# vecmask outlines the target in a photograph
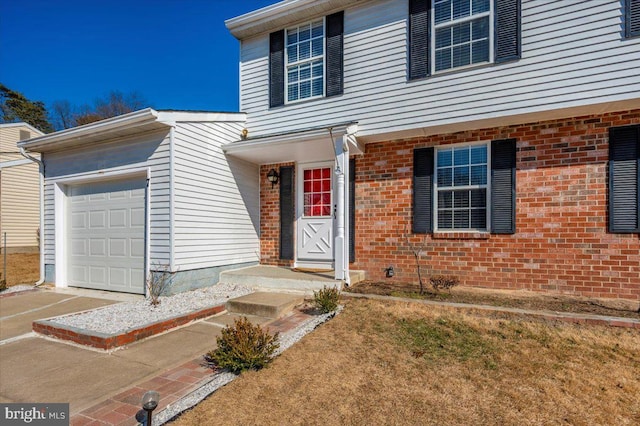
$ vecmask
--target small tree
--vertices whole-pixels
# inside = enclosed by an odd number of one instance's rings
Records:
[[[422,255],[426,248],[427,244],[426,235],[423,235],[420,241],[416,242],[412,241],[412,232],[411,234],[407,226],[405,226],[405,237],[406,245],[413,255],[415,260],[416,268],[419,284],[419,292],[421,295],[424,294],[424,282],[422,276],[421,266],[420,262]]]
[[[147,298],[149,299],[152,306],[157,306],[160,302],[160,296],[166,295],[173,283],[175,272],[170,272],[169,265],[164,264],[160,265],[154,265],[153,270],[151,270],[147,279]]]

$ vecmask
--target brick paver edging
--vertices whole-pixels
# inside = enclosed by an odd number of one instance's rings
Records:
[[[34,288],[35,289],[22,290],[18,291],[14,291],[7,293],[0,293],[0,299],[5,298],[6,298],[22,294],[35,292],[39,291],[38,289]]]
[[[54,321],[56,319],[38,320],[33,322],[32,327],[33,331],[43,335],[73,342],[79,344],[105,350],[114,349],[163,332],[199,319],[205,318],[220,313],[225,309],[224,305],[217,305],[186,314],[177,316],[164,320],[144,325],[138,328],[130,329],[124,332],[112,334],[103,333],[60,324]]]
[[[356,293],[342,292],[342,296],[357,298],[367,298],[379,300],[390,300],[417,303],[428,305],[472,309],[489,311],[511,313],[532,316],[552,320],[589,325],[596,325],[632,328],[640,330],[640,320],[631,318],[585,314],[562,312],[542,311],[484,305],[435,301],[414,299],[391,296],[373,295]]]

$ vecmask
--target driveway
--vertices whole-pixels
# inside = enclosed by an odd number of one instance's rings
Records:
[[[215,339],[221,328],[205,321],[199,322],[125,347],[111,354],[40,337],[31,332],[31,321],[103,306],[117,302],[101,298],[43,290],[27,292],[9,297],[0,298],[0,402],[69,402],[72,415],[80,412],[175,367],[198,357],[215,346]]]

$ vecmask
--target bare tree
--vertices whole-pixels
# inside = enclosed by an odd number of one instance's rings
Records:
[[[419,282],[419,292],[421,295],[424,294],[424,282],[422,276],[421,265],[420,261],[423,254],[426,248],[427,244],[426,234],[422,236],[421,240],[416,242],[412,240],[412,234],[409,229],[407,225],[405,225],[405,231],[404,235],[407,247],[412,253],[414,257],[416,265],[416,269]]]
[[[56,101],[52,103],[50,113],[52,122],[56,130],[61,130],[70,128],[76,126],[76,123],[74,109],[69,101],[65,100],[61,101]]]

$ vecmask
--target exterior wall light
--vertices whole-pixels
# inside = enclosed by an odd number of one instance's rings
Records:
[[[272,187],[279,182],[279,175],[276,171],[276,170],[272,168],[269,171],[267,174],[267,180],[272,183]]]
[[[387,278],[391,278],[395,276],[394,268],[393,266],[389,266],[389,267],[384,269]]]

